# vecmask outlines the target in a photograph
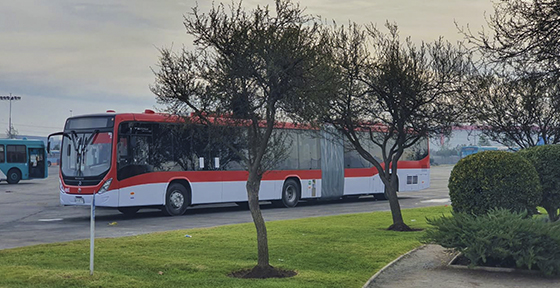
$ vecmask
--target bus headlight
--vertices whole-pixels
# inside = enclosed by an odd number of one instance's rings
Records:
[[[60,191],[64,191],[64,187],[60,178],[59,179],[59,189]]]
[[[107,192],[109,188],[112,181],[112,177],[111,179],[109,179],[103,184],[101,188],[98,192],[98,194],[101,194]]]

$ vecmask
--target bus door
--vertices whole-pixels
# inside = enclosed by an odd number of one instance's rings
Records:
[[[30,178],[44,178],[45,176],[45,165],[43,149],[37,148],[28,148],[28,152],[29,158],[28,157],[29,164],[28,162],[29,172]]]
[[[345,182],[344,173],[344,147],[343,142],[338,139],[343,139],[342,137],[333,127],[327,126],[322,133],[324,138],[321,138],[321,165],[322,175],[321,198],[326,199],[333,199],[344,195],[344,186]]]

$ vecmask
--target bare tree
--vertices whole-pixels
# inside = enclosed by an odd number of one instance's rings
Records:
[[[508,146],[516,146],[522,148],[543,144],[557,143],[560,130],[560,105],[558,81],[560,76],[560,0],[499,0],[494,3],[494,13],[487,18],[487,24],[489,29],[474,33],[468,28],[459,28],[474,51],[480,54],[479,68],[483,75],[478,88],[465,98],[465,107],[471,116],[471,122],[482,127],[483,132],[493,140]]]
[[[548,78],[532,77],[517,79],[507,79],[510,77],[493,75],[484,77],[475,91],[464,98],[464,109],[471,118],[471,122],[479,125],[482,132],[492,140],[509,147],[526,148],[542,144],[555,144],[560,142],[560,84]]]
[[[508,65],[516,71],[524,71],[528,68],[537,73],[559,76],[560,72],[560,1],[554,0],[497,0],[494,5],[494,13],[487,18],[487,23],[489,30],[483,30],[475,34],[470,31],[468,27],[459,29],[470,43],[482,54],[484,61],[501,65]]]
[[[17,129],[13,128],[13,125],[11,128],[6,130],[6,137],[9,139],[15,139],[19,134]]]
[[[429,44],[414,45],[408,37],[403,43],[398,34],[397,26],[387,23],[388,33],[382,33],[372,25],[364,29],[352,23],[348,28],[340,27],[332,33],[332,54],[339,72],[338,82],[339,88],[335,96],[325,101],[329,107],[324,114],[324,119],[342,132],[361,156],[371,163],[379,172],[380,177],[385,186],[385,195],[389,199],[393,220],[390,230],[405,231],[411,230],[403,221],[397,194],[398,179],[397,174],[398,162],[405,150],[433,135],[449,134],[452,126],[457,120],[460,114],[453,99],[461,93],[461,85],[471,73],[472,67],[468,53],[458,49],[442,40]],[[382,159],[376,159],[372,153],[372,146],[381,147]]]
[[[313,17],[304,14],[303,9],[288,0],[277,0],[274,12],[268,6],[256,8],[247,13],[239,3],[225,8],[223,4],[213,6],[207,14],[202,13],[196,8],[183,20],[188,34],[194,36],[194,50],[175,53],[168,49],[162,49],[155,85],[151,88],[160,102],[168,105],[168,110],[175,114],[194,113],[194,117],[188,118],[218,131],[211,136],[236,152],[248,172],[247,189],[249,207],[257,231],[258,263],[246,277],[273,277],[279,274],[269,263],[268,242],[266,226],[259,207],[259,188],[263,175],[283,158],[290,141],[281,135],[282,122],[286,120],[304,105],[306,99],[320,93],[317,82],[323,66],[321,57],[320,26]],[[236,142],[242,141],[242,145],[233,145],[233,139],[218,132],[225,127],[239,127],[242,131],[236,134]]]

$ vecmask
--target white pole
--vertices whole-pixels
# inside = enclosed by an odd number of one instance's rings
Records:
[[[10,101],[9,106],[9,123],[8,132],[11,139],[12,137],[14,132],[13,133],[12,114],[12,101],[22,100],[20,96],[14,96],[11,92],[9,96],[0,96],[0,100],[6,100]]]
[[[12,132],[11,113],[12,115],[12,93],[10,93],[9,104],[9,134],[10,134],[9,136],[11,139],[14,138]]]
[[[95,194],[94,192],[92,199],[91,206],[90,227],[90,275],[93,275],[94,271],[94,249],[95,229]]]

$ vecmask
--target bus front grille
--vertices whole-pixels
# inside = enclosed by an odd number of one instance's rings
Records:
[[[87,180],[78,180],[68,179],[64,179],[64,183],[67,185],[72,186],[94,186],[98,185],[101,181],[101,179]]]

